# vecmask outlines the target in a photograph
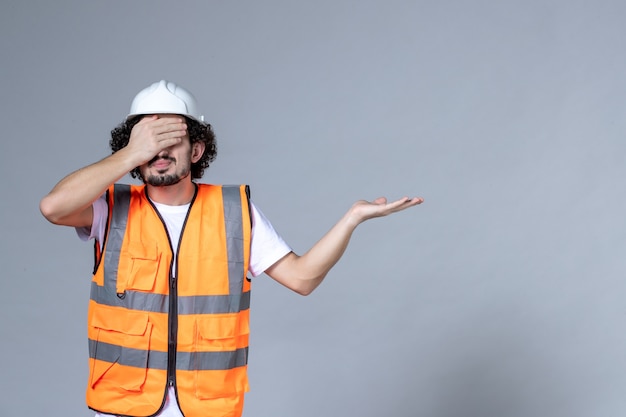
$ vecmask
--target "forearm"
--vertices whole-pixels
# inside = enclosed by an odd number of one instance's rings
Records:
[[[43,215],[51,222],[57,224],[64,224],[73,226],[86,225],[77,223],[84,223],[76,217],[85,210],[100,196],[105,192],[107,188],[134,168],[132,161],[128,158],[122,150],[98,162],[75,171],[64,178],[41,200],[40,209]]]
[[[301,273],[301,279],[320,282],[343,255],[348,245],[352,235],[358,223],[352,219],[352,211],[348,211],[325,235],[304,254],[297,259],[298,269]]]
[[[305,253],[299,256],[292,253],[266,271],[267,274],[285,286],[302,295],[307,295],[320,285],[328,273],[336,264],[344,253],[358,222],[353,219],[352,208],[316,243]]]

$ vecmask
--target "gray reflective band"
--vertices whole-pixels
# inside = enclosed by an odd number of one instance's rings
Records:
[[[112,363],[118,363],[122,365],[143,368],[161,369],[166,371],[168,357],[167,352],[151,351],[130,348],[126,348],[116,345],[100,342],[89,339],[89,354],[90,358]]]
[[[246,291],[239,296],[222,295],[210,296],[178,296],[178,315],[235,313],[249,309],[250,305],[250,292]],[[134,310],[150,312],[165,313],[169,311],[169,295],[140,292],[128,290],[124,293],[123,305]],[[120,300],[115,292],[108,291],[105,287],[100,286],[93,282],[91,283],[91,298],[99,304],[114,306],[119,306],[122,300]]]
[[[190,296],[184,297],[178,296],[178,315],[203,314],[211,314],[234,313],[250,309],[250,292],[247,291],[239,295],[196,296]]]
[[[135,367],[144,369],[149,368],[154,369],[167,370],[167,360],[168,356],[167,352],[151,351],[123,347],[111,344],[96,341],[89,339],[89,350],[90,358],[112,363],[118,363],[122,365]],[[192,371],[193,370],[227,370],[247,365],[248,348],[242,348],[234,351],[220,352],[177,352],[176,362],[178,370]]]
[[[112,212],[105,250],[104,259],[104,287],[99,287],[92,285],[91,291],[91,298],[96,302],[109,305],[121,305],[121,300],[117,297],[116,290],[116,284],[121,248],[125,233],[127,222],[130,203],[130,185],[122,184],[115,184],[113,194],[114,208]]]
[[[234,351],[214,352],[177,352],[176,362],[178,370],[227,370],[247,365],[248,351],[248,347],[238,349]]]
[[[239,186],[223,186],[222,191],[224,211],[225,226],[225,230],[227,241],[227,248],[229,279],[229,290],[231,295],[241,294],[243,287],[243,280],[245,275],[244,266],[243,220],[242,219],[242,210],[240,188]]]

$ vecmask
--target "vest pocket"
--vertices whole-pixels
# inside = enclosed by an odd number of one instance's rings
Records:
[[[194,368],[196,373],[195,383],[196,387],[196,396],[201,399],[209,399],[229,397],[240,394],[248,390],[247,370],[247,352],[249,329],[247,317],[236,314],[225,314],[199,318],[196,322],[196,347]]]
[[[196,345],[199,351],[229,351],[234,350],[241,346],[240,341],[241,337],[247,337],[249,334],[248,320],[237,313],[231,314],[210,315],[200,318],[196,322]]]
[[[128,311],[101,307],[95,309],[91,318],[90,327],[90,384],[94,390],[99,383],[108,388],[117,387],[125,391],[140,392],[146,379],[148,364],[148,356],[150,345],[150,339],[153,325],[148,321],[148,315],[142,312]]]
[[[120,269],[127,272],[120,275],[128,277],[125,283],[125,288],[119,288],[122,283],[118,284],[118,292],[122,292],[126,289],[144,291],[152,291],[155,286],[161,258],[156,243],[146,244],[135,241],[130,241],[126,248],[126,253],[121,257],[127,259],[125,266],[120,265]]]

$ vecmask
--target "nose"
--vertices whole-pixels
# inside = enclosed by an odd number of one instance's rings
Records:
[[[159,158],[167,158],[169,155],[170,148],[166,148],[162,150],[156,155]]]

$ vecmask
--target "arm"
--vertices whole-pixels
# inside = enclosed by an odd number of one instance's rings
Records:
[[[404,198],[388,204],[386,198],[382,197],[370,202],[362,200],[355,203],[341,219],[308,251],[304,255],[299,256],[292,252],[288,254],[265,271],[267,275],[283,285],[302,295],[308,295],[322,282],[328,272],[339,260],[347,247],[352,234],[358,225],[367,220],[372,218],[385,216],[419,204],[423,202],[423,198]]]
[[[186,127],[182,118],[178,117],[167,117],[149,116],[144,118],[134,126],[127,146],[115,153],[93,164],[73,172],[60,181],[40,202],[40,209],[45,218],[55,224],[77,227],[87,227],[91,225],[93,217],[92,204],[111,185],[136,167],[144,164],[164,149],[180,142],[186,133]]]

